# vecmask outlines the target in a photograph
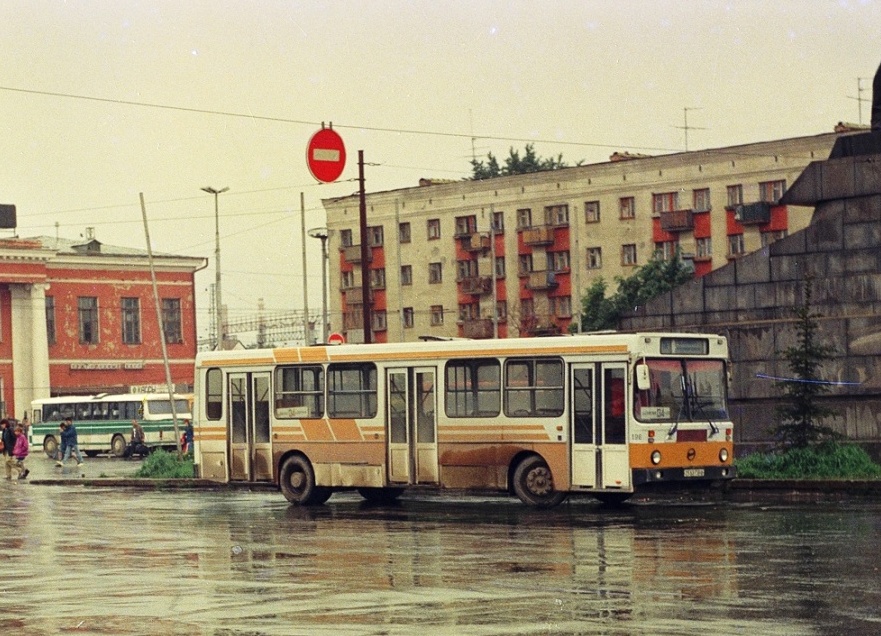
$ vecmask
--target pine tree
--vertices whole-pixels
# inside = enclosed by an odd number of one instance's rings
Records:
[[[837,414],[822,404],[820,397],[831,390],[830,384],[820,377],[821,364],[833,358],[834,348],[820,341],[818,318],[822,316],[811,309],[813,278],[807,275],[803,280],[802,302],[791,309],[795,317],[796,343],[777,354],[788,363],[791,377],[777,382],[777,387],[782,393],[783,402],[774,409],[778,424],[775,429],[775,434],[782,445],[803,448],[824,440],[841,437],[834,430],[819,423],[823,419]]]

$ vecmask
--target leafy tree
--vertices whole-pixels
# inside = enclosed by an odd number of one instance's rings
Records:
[[[792,309],[796,322],[796,344],[776,353],[788,363],[792,377],[777,382],[778,389],[782,392],[783,402],[774,409],[778,424],[774,431],[781,444],[797,448],[804,448],[821,441],[841,438],[833,429],[820,424],[821,419],[835,415],[835,411],[821,404],[820,397],[831,390],[830,385],[820,379],[820,368],[825,361],[832,359],[835,348],[822,342],[818,332],[820,314],[813,311],[811,306],[813,277],[805,276],[802,287],[802,302]]]
[[[526,144],[522,158],[519,151],[511,147],[509,151],[509,155],[504,161],[504,166],[500,165],[498,160],[492,153],[488,153],[486,161],[473,159],[471,163],[472,167],[472,180],[480,180],[503,176],[531,173],[568,167],[567,163],[562,160],[562,153],[556,157],[542,158],[537,155],[534,148],[534,144]]]
[[[582,331],[595,331],[617,328],[620,318],[623,314],[672,289],[692,279],[694,271],[682,259],[678,250],[672,259],[666,260],[656,253],[649,262],[639,268],[629,277],[616,277],[617,291],[611,297],[606,297],[607,283],[601,278],[594,280],[588,288],[582,300],[581,327]]]

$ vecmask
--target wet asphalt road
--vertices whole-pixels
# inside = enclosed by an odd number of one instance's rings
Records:
[[[402,635],[613,634],[881,634],[881,506],[877,503],[772,504],[639,499],[632,505],[610,510],[581,498],[551,511],[534,511],[509,498],[411,494],[395,507],[370,507],[353,494],[338,494],[316,510],[291,507],[277,492],[217,491],[160,491],[4,482],[0,492],[3,571],[0,628],[22,634],[196,634],[231,636],[306,634]],[[86,476],[130,476],[140,463],[106,459],[86,460]],[[33,478],[59,474],[47,459],[31,459]]]

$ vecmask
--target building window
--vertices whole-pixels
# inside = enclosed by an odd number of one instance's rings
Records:
[[[493,229],[495,233],[504,233],[504,212],[493,212]]]
[[[562,204],[545,207],[545,216],[546,224],[556,226],[568,225],[569,221],[569,208],[568,204]]]
[[[462,322],[475,319],[479,317],[479,304],[474,303],[459,304],[459,321]]]
[[[457,237],[462,236],[470,236],[476,232],[476,216],[474,215],[455,217],[455,234]]]
[[[521,309],[522,317],[527,319],[534,317],[535,313],[534,304],[533,299],[529,298],[521,299]]]
[[[787,230],[779,230],[775,231],[763,232],[760,234],[763,248],[771,244],[787,236]]]
[[[435,240],[440,239],[441,235],[441,228],[439,219],[429,219],[427,222],[427,234],[428,240]]]
[[[341,289],[345,290],[347,289],[351,289],[355,287],[355,280],[354,271],[341,271]]]
[[[631,219],[635,218],[635,197],[623,197],[619,199],[619,219]]]
[[[778,180],[774,181],[764,182],[759,183],[760,199],[763,202],[771,203],[776,205],[785,192],[786,186],[785,180]]]
[[[658,193],[652,195],[652,207],[654,215],[658,215],[664,212],[669,212],[679,210],[678,192],[668,192],[666,193]]]
[[[585,219],[585,223],[596,223],[600,222],[600,201],[590,201],[584,203]]]
[[[601,247],[591,247],[587,249],[587,269],[598,269],[602,268],[602,251]]]
[[[506,274],[505,259],[504,257],[496,257],[495,262],[495,275],[497,279],[504,279]]]
[[[507,304],[506,300],[499,300],[496,304],[496,313],[495,315],[498,322],[507,321]]]
[[[628,266],[631,265],[636,265],[637,261],[637,253],[635,244],[626,244],[622,245],[621,258],[622,265]]]
[[[45,298],[46,320],[47,338],[49,346],[56,343],[56,326],[55,301],[53,296],[46,296]]]
[[[369,245],[373,247],[379,247],[383,245],[384,237],[383,226],[375,226],[368,228]]]
[[[80,344],[98,344],[98,302],[96,297],[79,297],[78,304],[79,340]]]
[[[387,312],[384,310],[374,310],[370,312],[371,324],[372,331],[385,331],[387,328]]]
[[[400,278],[402,286],[408,286],[412,285],[412,265],[402,265],[400,269]]]
[[[404,307],[403,310],[403,324],[404,328],[413,328],[415,323],[414,322],[414,309],[411,307]]]
[[[679,246],[677,241],[666,241],[655,243],[655,254],[664,261],[670,261],[674,258]]]
[[[532,226],[531,215],[531,209],[527,208],[517,209],[517,229],[527,229]]]
[[[532,254],[523,254],[518,257],[518,273],[521,277],[529,274],[533,271],[532,262]]]
[[[371,289],[385,289],[386,285],[385,276],[385,268],[378,268],[376,269],[370,269],[370,281]]]
[[[727,186],[727,206],[731,207],[743,204],[743,189],[741,184]]]
[[[705,238],[700,238],[696,239],[696,258],[712,258],[712,242],[710,237]]]
[[[353,244],[353,237],[351,229],[343,229],[340,233],[340,239],[342,247],[351,247]]]
[[[411,224],[408,222],[403,222],[399,224],[399,243],[411,243]]]
[[[429,284],[437,284],[442,283],[442,263],[437,262],[433,263],[429,263]]]
[[[181,302],[179,298],[166,298],[161,301],[163,326],[166,343],[171,344],[178,344],[183,343],[182,330],[182,323]]]
[[[728,240],[729,249],[728,251],[729,257],[733,257],[741,255],[745,253],[743,234],[737,234],[735,235],[729,235]]]
[[[566,318],[571,317],[572,314],[571,309],[571,296],[563,296],[561,297],[554,297],[550,298],[551,308],[552,312],[555,317]]]
[[[430,322],[431,326],[438,326],[443,325],[444,321],[444,313],[442,305],[432,305],[430,309]]]
[[[364,318],[363,312],[359,306],[344,313],[343,319],[344,321],[344,326],[346,330],[353,329],[362,329]]]
[[[121,312],[122,342],[125,344],[140,344],[140,323],[139,298],[121,298]]]
[[[710,211],[711,207],[710,200],[710,188],[704,188],[702,189],[697,189],[693,190],[693,210],[696,212],[705,212]]]
[[[461,281],[467,278],[476,277],[478,274],[478,262],[474,260],[461,260],[457,262],[457,281]]]
[[[564,272],[569,270],[570,264],[568,251],[564,251],[562,252],[548,252],[547,254],[548,270],[556,272]]]

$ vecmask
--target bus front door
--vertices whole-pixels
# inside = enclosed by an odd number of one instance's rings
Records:
[[[437,483],[439,478],[437,444],[435,369],[427,367],[392,369],[387,370],[387,410],[388,470],[389,482],[401,484]]]
[[[589,364],[574,364],[571,369],[571,396],[572,484],[576,487],[599,489],[629,489],[631,484],[626,427],[627,394],[626,387],[626,363],[602,363],[597,365]]]
[[[234,481],[268,481],[272,479],[272,451],[270,439],[270,373],[266,372],[253,373],[233,373],[228,376],[229,416],[228,426],[230,479]]]

